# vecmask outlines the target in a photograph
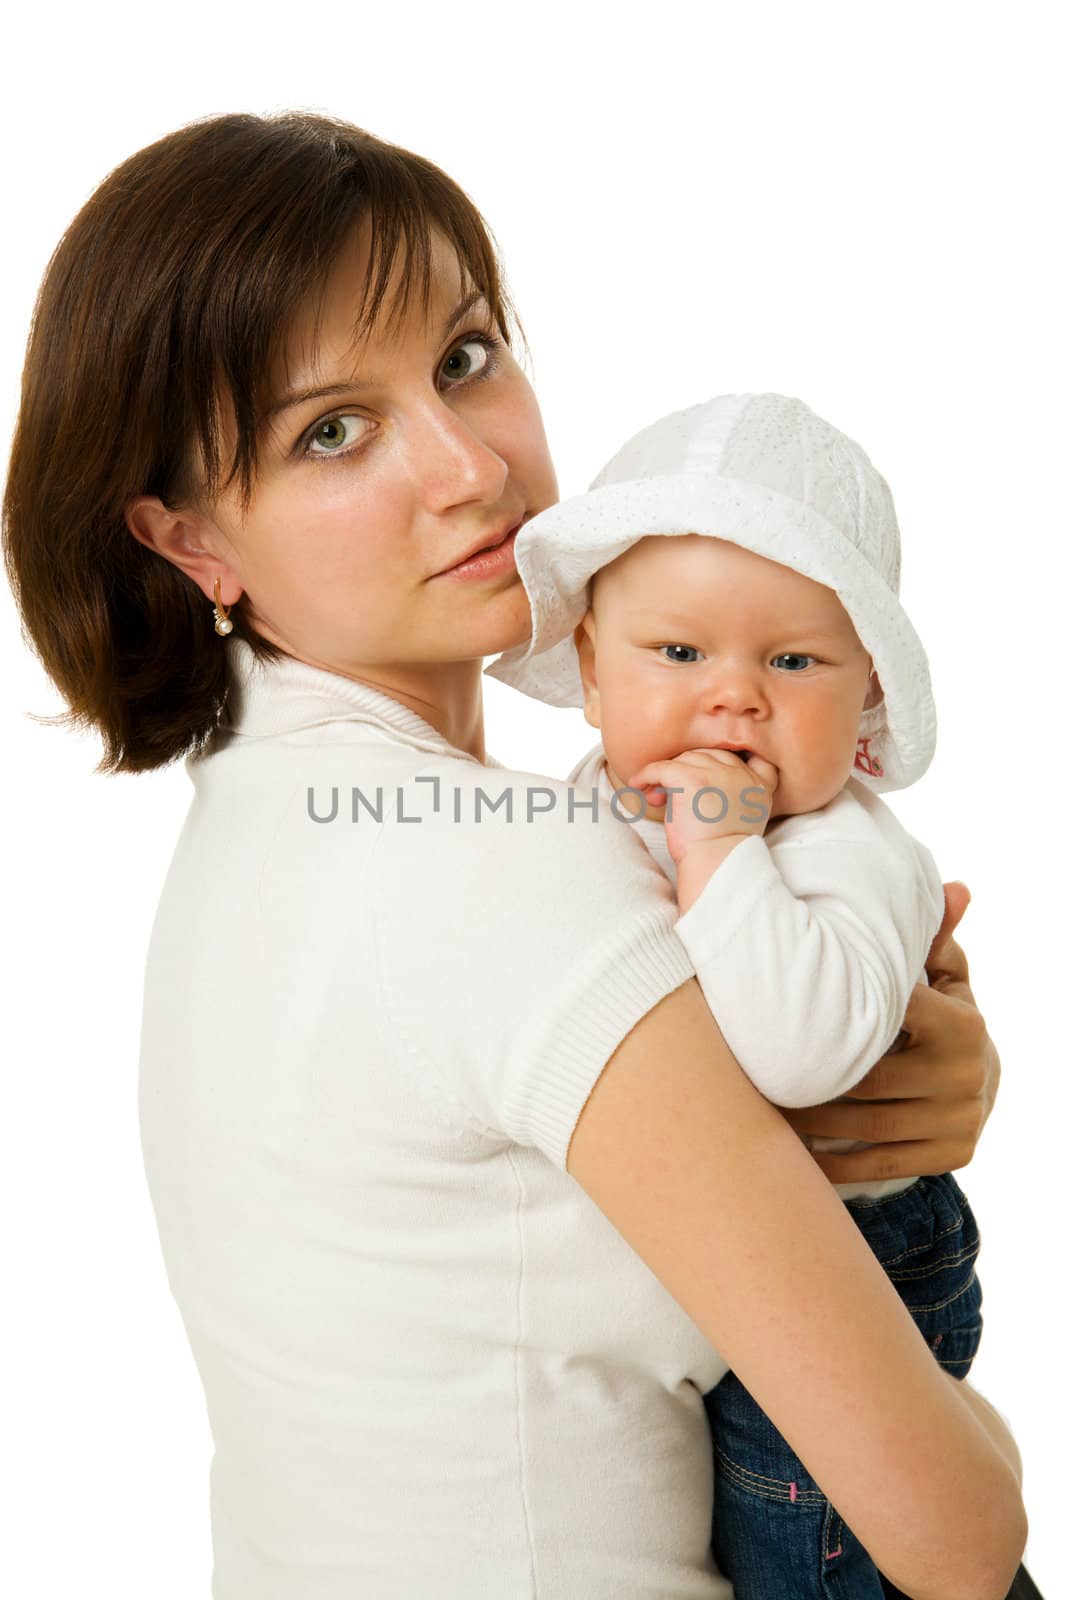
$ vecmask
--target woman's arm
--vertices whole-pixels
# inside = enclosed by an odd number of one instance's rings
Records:
[[[1003,1600],[1022,1555],[1027,1529],[1017,1479],[990,1426],[937,1365],[902,1304],[836,1196],[781,1116],[750,1084],[723,1040],[693,978],[644,1015],[613,1054],[584,1106],[568,1150],[567,1169],[750,1389],[888,1578],[917,1600]]]
[[[973,1388],[967,1380],[962,1379],[957,1382],[957,1391],[961,1394],[1004,1458],[1017,1482],[1021,1487],[1023,1476],[1022,1459],[1016,1442],[1005,1421],[986,1399]]]
[[[945,884],[946,914],[925,963],[929,986],[916,985],[903,1022],[909,1036],[902,1050],[885,1055],[843,1100],[809,1108],[784,1110],[783,1114],[796,1132],[868,1141],[871,1149],[845,1153],[813,1152],[813,1157],[831,1182],[838,1183],[958,1170],[969,1163],[994,1103],[1000,1081],[1000,1060],[971,992],[966,955],[952,934],[969,903],[970,893],[962,883]]]

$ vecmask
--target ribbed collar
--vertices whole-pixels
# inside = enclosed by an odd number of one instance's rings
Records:
[[[451,745],[435,728],[403,704],[369,686],[286,655],[273,662],[257,658],[247,642],[236,637],[226,643],[231,682],[226,715],[220,724],[220,732],[244,738],[265,738],[338,721],[367,723],[395,735],[399,742],[423,750],[497,768],[504,766],[487,752],[484,764],[467,752]]]

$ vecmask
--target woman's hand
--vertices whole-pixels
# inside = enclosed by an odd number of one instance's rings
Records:
[[[811,1152],[828,1179],[836,1183],[941,1173],[968,1165],[995,1100],[1000,1078],[1000,1061],[970,989],[967,958],[952,934],[970,903],[970,891],[961,883],[945,884],[946,911],[925,963],[930,986],[916,985],[903,1022],[908,1038],[902,1039],[842,1099],[813,1108],[782,1108],[782,1114],[798,1133],[867,1141],[871,1148],[845,1153]]]

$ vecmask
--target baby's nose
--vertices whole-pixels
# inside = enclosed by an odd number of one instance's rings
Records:
[[[742,667],[725,666],[711,673],[698,692],[697,701],[703,714],[728,713],[735,716],[763,714],[767,708],[767,697],[755,673]]]

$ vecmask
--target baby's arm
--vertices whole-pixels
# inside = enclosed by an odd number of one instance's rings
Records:
[[[738,1061],[767,1098],[784,1107],[818,1104],[848,1092],[893,1045],[942,913],[936,867],[921,865],[907,836],[897,850],[871,826],[869,838],[841,837],[834,818],[820,813],[792,821],[805,823],[803,833],[782,823],[770,842],[754,837],[739,844],[677,924],[708,1002]]]
[[[676,794],[677,816],[667,823],[668,841],[678,869],[679,935],[685,944],[710,1007],[737,1059],[764,1095],[780,1106],[806,1106],[844,1095],[893,1045],[943,911],[943,894],[935,862],[923,846],[910,838],[884,802],[852,785],[820,812],[775,821],[769,838],[762,837],[767,821],[747,832],[706,837],[686,814],[689,794]],[[688,756],[655,772],[664,784],[693,786],[681,767]],[[699,782],[731,788],[730,779],[710,776],[706,764]],[[740,782],[759,783],[752,765]]]

